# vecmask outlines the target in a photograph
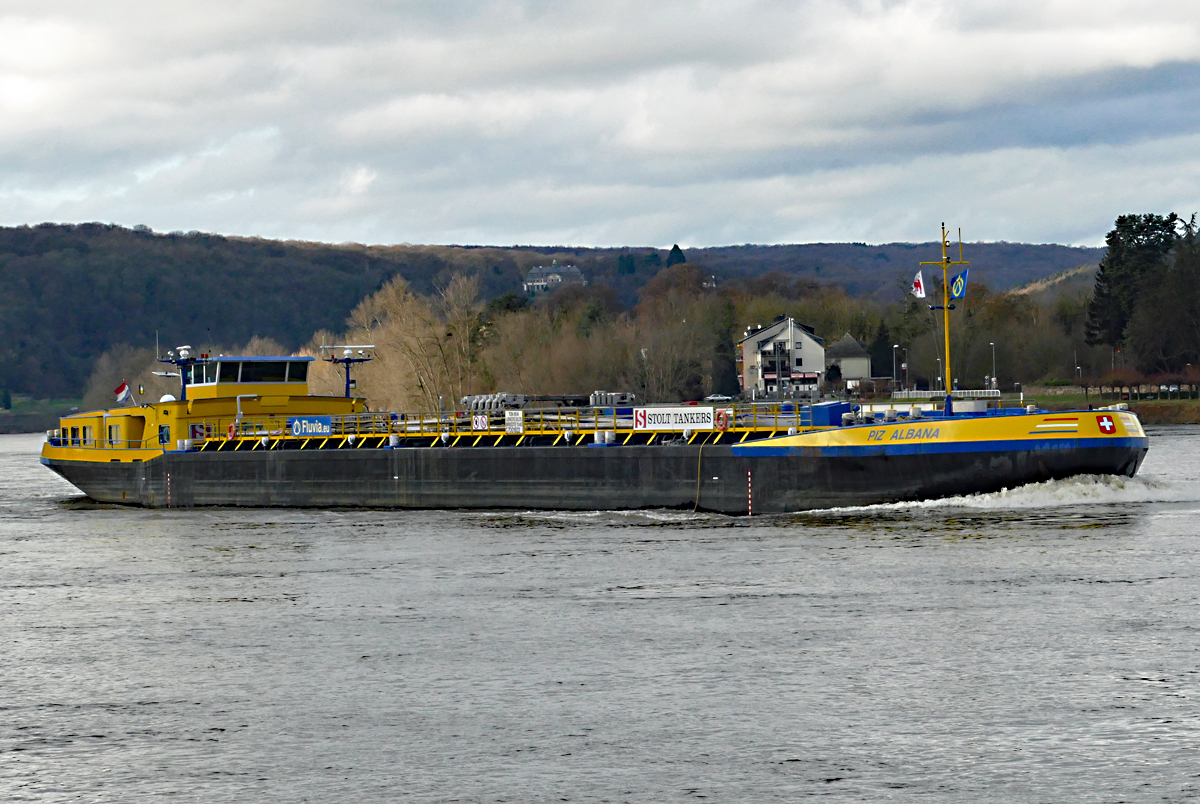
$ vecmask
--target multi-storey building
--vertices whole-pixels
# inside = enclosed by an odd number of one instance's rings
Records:
[[[824,370],[825,360],[822,339],[816,336],[812,328],[782,316],[766,327],[759,326],[748,328],[743,338],[738,343],[735,357],[742,391],[750,395],[780,397],[817,391]]]

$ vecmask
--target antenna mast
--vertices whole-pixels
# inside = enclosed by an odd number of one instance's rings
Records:
[[[343,365],[345,372],[345,397],[350,399],[352,386],[350,371],[352,365],[367,362],[373,359],[374,355],[363,350],[374,350],[375,346],[370,344],[362,345],[344,345],[320,346],[320,350],[331,350],[330,356],[324,359],[330,363]],[[342,356],[338,357],[332,350],[342,350]],[[356,349],[358,356],[354,356]]]
[[[943,273],[943,305],[939,306],[930,305],[931,310],[941,309],[943,313],[944,325],[944,346],[945,352],[944,385],[948,398],[952,391],[950,353],[949,309],[955,309],[949,302],[949,289],[948,270],[950,266],[970,264],[962,259],[963,255],[961,235],[961,228],[959,228],[959,261],[950,260],[948,233],[943,222],[941,226],[941,243],[942,259],[937,262],[921,262],[920,265],[941,266]]]

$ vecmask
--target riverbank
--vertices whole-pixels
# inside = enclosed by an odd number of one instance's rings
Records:
[[[21,395],[12,395],[11,400],[11,408],[0,410],[0,434],[14,434],[39,432],[58,427],[59,418],[77,410],[81,401],[77,399],[56,399],[40,400]]]

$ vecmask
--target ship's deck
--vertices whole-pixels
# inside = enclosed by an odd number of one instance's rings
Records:
[[[175,423],[183,437],[164,444],[154,437],[135,443],[71,437],[66,426],[48,437],[49,445],[89,453],[89,460],[145,459],[163,451],[235,452],[266,450],[323,450],[399,448],[550,446],[738,445],[776,437],[845,429],[848,425],[917,424],[1030,415],[1025,407],[1013,407],[947,414],[927,404],[902,403],[884,410],[854,410],[851,405],[815,406],[783,402],[670,408],[677,411],[694,410],[711,423],[651,430],[638,426],[634,412],[653,408],[613,407],[415,413],[371,412],[325,415],[304,413],[196,418],[181,415]],[[843,424],[842,413],[850,412],[854,421]]]

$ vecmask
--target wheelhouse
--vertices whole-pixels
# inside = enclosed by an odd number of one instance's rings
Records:
[[[204,358],[180,367],[188,397],[198,399],[243,395],[308,396],[308,372],[312,357],[218,357]]]

